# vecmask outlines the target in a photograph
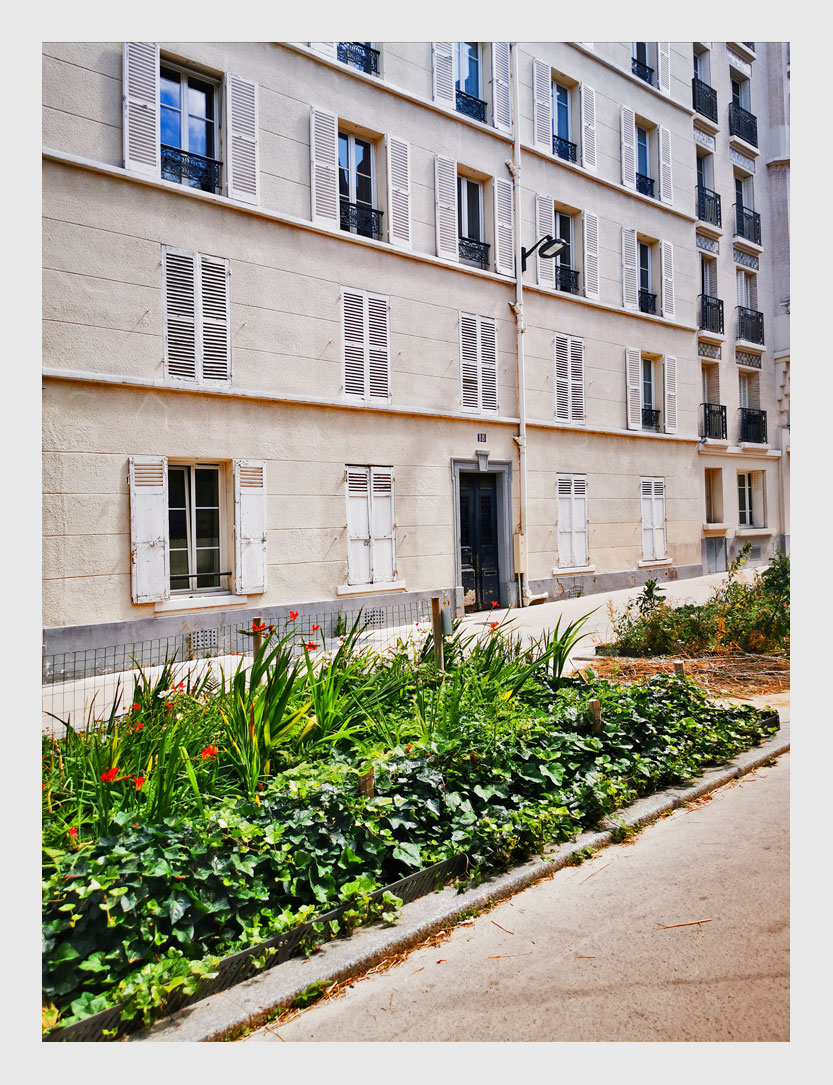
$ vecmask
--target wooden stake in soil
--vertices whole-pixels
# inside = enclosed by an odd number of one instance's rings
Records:
[[[674,673],[676,676],[684,678],[686,675],[685,663],[682,661],[674,661]]]
[[[253,650],[254,656],[257,656],[262,646],[262,635],[261,628],[265,625],[261,616],[253,617],[253,625],[252,627],[254,631],[253,638]]]
[[[601,713],[601,704],[599,700],[595,699],[589,701],[589,705],[593,720],[593,733],[601,733],[602,728]]]
[[[433,642],[435,663],[438,671],[443,672],[444,668],[443,636],[442,625],[442,620],[441,601],[439,597],[435,597],[431,599],[432,609]]]
[[[359,775],[357,783],[358,793],[372,799],[375,794],[375,788],[374,769],[372,765],[368,772],[362,775]]]

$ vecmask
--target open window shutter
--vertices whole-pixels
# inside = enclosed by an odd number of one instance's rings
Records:
[[[749,307],[757,312],[758,309],[758,302],[757,279],[757,275],[750,275],[748,278],[748,285]]]
[[[452,42],[432,42],[433,97],[434,101],[453,109],[455,105],[455,92],[453,70]]]
[[[581,567],[587,564],[588,558],[587,533],[587,487],[586,478],[578,476],[573,476],[573,521],[572,544],[572,558],[576,567]]]
[[[230,73],[226,80],[228,129],[227,133],[228,155],[228,193],[230,198],[253,204],[259,203],[258,111],[257,106],[257,85]]]
[[[552,111],[552,70],[550,65],[539,59],[533,57],[533,129],[534,145],[539,149],[551,154],[553,150]]]
[[[267,537],[266,506],[265,461],[242,459],[233,462],[235,511],[234,533],[235,541],[235,593],[240,594],[261,593],[266,591],[267,560],[266,541]]]
[[[627,404],[627,429],[641,430],[641,400],[640,373],[641,353],[639,349],[633,348],[626,348],[626,382]]]
[[[655,543],[654,529],[653,478],[641,478],[641,514],[643,559],[650,560],[657,556],[654,549]]]
[[[369,497],[369,468],[362,466],[348,466],[346,470],[347,498],[348,566],[348,584],[362,584],[369,583],[371,579],[371,559]]]
[[[536,239],[547,235],[554,237],[555,233],[555,215],[553,198],[545,195],[536,195],[535,201],[536,225]],[[555,282],[555,260],[541,257],[539,248],[536,253],[537,267],[537,279],[538,285],[554,288]]]
[[[312,107],[310,114],[311,192],[311,216],[313,222],[333,228],[339,227],[338,157],[338,122],[335,114]]]
[[[665,522],[665,502],[664,479],[654,477],[653,482],[653,527],[654,545],[653,556],[658,559],[663,559],[666,555]]]
[[[337,59],[337,42],[309,42],[310,48],[322,55],[331,59]]]
[[[584,422],[584,339],[570,336],[570,421]]]
[[[622,184],[631,190],[636,190],[636,136],[634,111],[623,104],[620,108],[621,149],[621,168]]]
[[[597,167],[596,144],[596,113],[595,90],[583,82],[580,86],[580,103],[582,134],[581,157],[581,165],[590,172],[596,172]]]
[[[170,592],[168,529],[168,506],[167,461],[166,457],[136,456],[129,459],[129,473],[132,599],[136,604],[162,601],[169,598]]]
[[[478,321],[475,315],[461,312],[460,317],[461,396],[461,402],[463,409],[476,411],[480,410],[480,389],[478,355]]]
[[[660,200],[667,204],[673,204],[673,191],[670,131],[661,126],[658,131],[659,159],[659,190]]]
[[[666,433],[677,433],[677,361],[676,357],[666,355],[664,361],[664,390],[665,394],[664,417],[665,424],[664,428]]]
[[[156,178],[160,177],[159,46],[155,42],[124,42],[123,47],[123,145],[124,167],[128,170]]]
[[[197,278],[196,254],[179,250],[164,248],[164,278],[165,300],[164,347],[166,376],[178,380],[196,380],[198,375]]]
[[[228,382],[230,377],[229,290],[229,268],[226,260],[201,255],[202,347],[202,380]]]
[[[492,42],[492,113],[494,127],[511,134],[512,126],[510,84],[510,44],[506,42]]]
[[[558,519],[558,553],[559,565],[564,568],[574,567],[574,562],[572,549],[573,537],[573,504],[572,500],[573,480],[571,476],[559,476],[557,481],[558,495],[557,515]]]
[[[761,471],[751,472],[752,492],[752,515],[750,519],[753,527],[766,527],[766,515],[764,486],[765,472]]]
[[[386,140],[389,206],[389,238],[392,246],[407,249],[411,249],[410,176],[410,144],[396,137],[388,136]]]
[[[658,66],[658,87],[661,92],[666,95],[670,95],[670,42],[657,42]]]
[[[570,421],[570,337],[560,333],[555,333],[555,418],[561,421]]]
[[[584,249],[584,271],[585,297],[598,300],[600,296],[599,253],[599,217],[594,213],[586,211],[582,215],[583,223]]]
[[[623,305],[626,310],[634,311],[638,309],[637,241],[636,229],[622,227],[622,265]]]
[[[435,211],[437,250],[437,256],[447,259],[457,261],[459,256],[457,191],[457,162],[440,155],[435,155]]]
[[[742,307],[749,307],[749,300],[746,285],[746,274],[741,270],[736,270],[737,301],[738,305]]]
[[[342,291],[342,323],[344,354],[344,389],[346,394],[365,397],[367,390],[367,370],[366,302],[364,293],[346,290]]]
[[[481,399],[482,409],[486,411],[497,411],[498,406],[497,385],[497,357],[496,324],[493,319],[486,317],[479,317],[479,348]]]
[[[388,301],[387,297],[369,295],[367,301],[368,347],[369,371],[369,393],[371,398],[390,399],[389,338]]]
[[[498,274],[514,276],[514,235],[513,212],[513,185],[511,181],[503,178],[494,178],[494,185],[496,270]]]
[[[393,472],[391,468],[371,467],[371,493],[372,579],[374,583],[386,583],[394,580],[395,571],[393,491]]]
[[[666,317],[673,317],[675,312],[674,266],[673,257],[673,246],[671,242],[661,240],[660,245],[662,292],[662,315]]]

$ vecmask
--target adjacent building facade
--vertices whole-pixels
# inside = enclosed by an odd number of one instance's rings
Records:
[[[444,593],[461,612],[718,571],[748,539],[758,562],[788,541],[789,369],[789,53],[781,43],[409,43],[47,44],[44,48],[44,618],[46,650],[122,643],[302,608],[335,612]]]

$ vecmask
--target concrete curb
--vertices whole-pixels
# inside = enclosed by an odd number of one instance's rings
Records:
[[[637,828],[748,773],[790,749],[790,726],[786,723],[770,740],[739,755],[732,762],[708,770],[690,787],[669,789],[638,801],[605,821],[603,831],[583,833],[573,841],[547,850],[545,858],[537,858],[461,893],[449,887],[403,906],[400,919],[394,927],[371,926],[357,930],[349,938],[332,941],[308,959],[294,959],[180,1011],[150,1028],[127,1038],[128,1042],[214,1042],[230,1038],[247,1028],[262,1025],[279,1009],[287,1006],[314,982],[324,986],[358,976],[388,957],[411,948],[453,924],[459,916],[511,896],[564,867],[576,853],[588,847],[596,849],[612,843],[617,828]]]

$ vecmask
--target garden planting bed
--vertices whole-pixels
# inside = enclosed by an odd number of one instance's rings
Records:
[[[714,696],[724,694],[739,697],[778,693],[790,688],[790,659],[783,653],[756,654],[727,651],[694,658],[680,656],[640,658],[616,656],[615,652],[605,653],[605,658],[586,660],[574,657],[574,662],[580,665],[589,664],[598,677],[624,683],[642,681],[655,674],[673,672],[675,663],[684,662],[686,674],[700,683]]]

